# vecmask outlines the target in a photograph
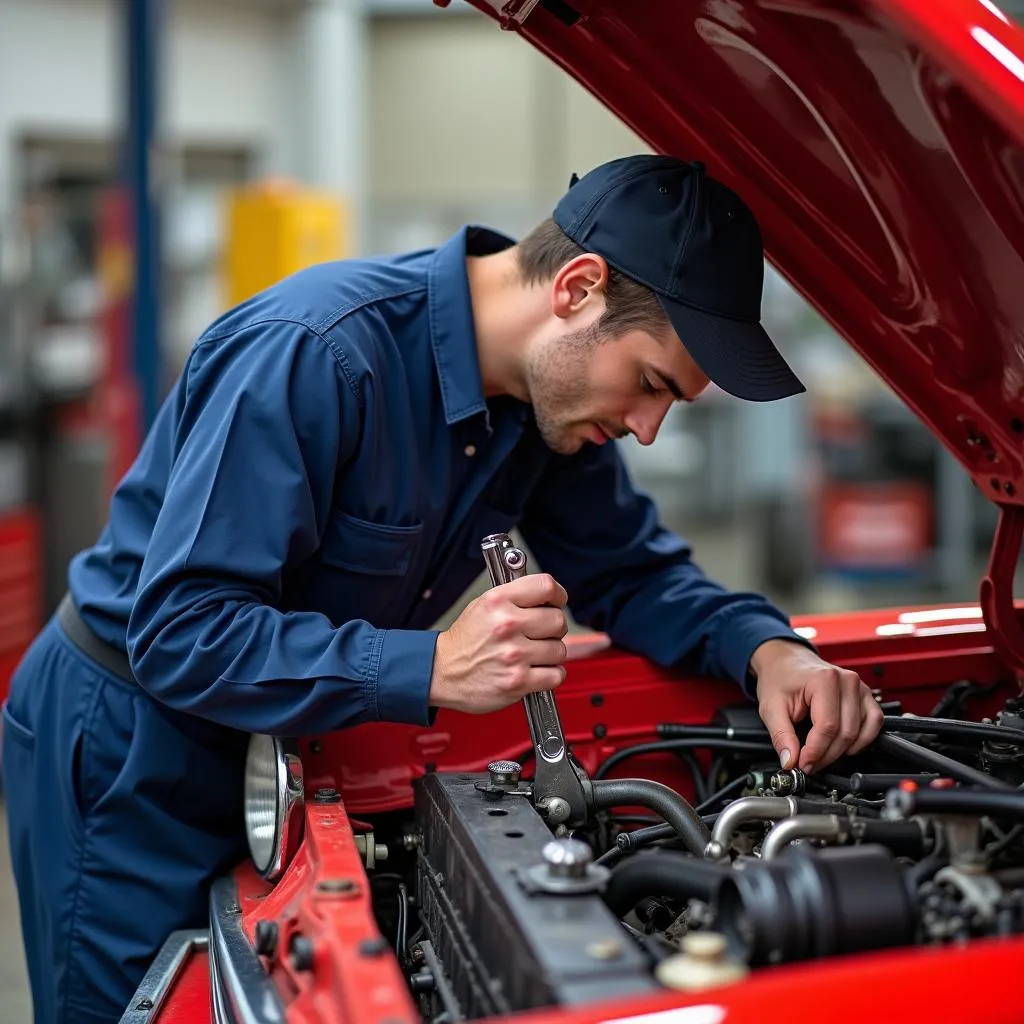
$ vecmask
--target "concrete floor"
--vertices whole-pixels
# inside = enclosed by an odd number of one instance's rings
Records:
[[[0,799],[0,1024],[31,1024],[31,1006],[26,969],[21,940],[18,904],[11,871],[5,806]]]

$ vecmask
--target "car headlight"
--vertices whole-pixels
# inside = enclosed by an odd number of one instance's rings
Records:
[[[244,788],[244,810],[246,834],[252,859],[259,874],[270,882],[278,879],[284,872],[301,842],[304,824],[302,767],[294,743],[279,738],[257,734],[250,738],[247,755]]]

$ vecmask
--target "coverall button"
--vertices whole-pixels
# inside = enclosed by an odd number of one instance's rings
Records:
[[[468,457],[473,457],[476,453],[476,446],[472,444],[468,444],[464,449],[464,454]]]
[[[422,600],[429,600],[432,596],[432,590],[428,588],[428,589],[424,590],[421,596]]]

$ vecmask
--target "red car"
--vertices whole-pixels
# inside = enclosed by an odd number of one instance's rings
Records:
[[[560,64],[657,150],[699,159],[746,199],[760,220],[771,260],[958,458],[1000,516],[977,607],[904,609],[797,620],[828,660],[856,669],[877,688],[887,722],[874,746],[813,776],[779,770],[754,709],[737,704],[733,686],[674,677],[593,637],[577,639],[570,674],[554,703],[516,707],[482,720],[443,711],[432,728],[368,725],[343,734],[283,741],[253,736],[247,772],[246,816],[252,859],[212,885],[209,930],[170,935],[123,1020],[402,1024],[511,1019],[548,1024],[717,1024],[724,1021],[968,1020],[982,1024],[1024,1020],[1017,984],[1024,961],[1024,636],[1011,592],[1024,521],[1024,35],[993,0],[476,0],[474,5]],[[521,553],[501,537],[480,540],[495,584],[522,570]]]

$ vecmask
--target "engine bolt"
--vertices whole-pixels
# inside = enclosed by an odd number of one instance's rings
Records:
[[[587,844],[579,840],[564,838],[552,840],[543,847],[542,855],[548,867],[548,876],[560,878],[582,878],[586,876],[588,867],[592,859],[592,851]]]
[[[275,954],[279,936],[278,926],[276,922],[268,920],[261,920],[256,923],[255,930],[255,950],[259,955],[271,957]]]
[[[428,969],[423,969],[410,977],[410,985],[414,993],[420,994],[434,991],[436,987],[436,981],[432,972]]]
[[[572,811],[569,802],[561,797],[556,796],[547,798],[538,805],[537,809],[545,816],[549,823],[559,825],[570,817]]]
[[[496,761],[488,764],[487,769],[490,777],[490,781],[493,786],[504,788],[516,788],[520,782],[522,767],[517,761]]]
[[[778,796],[787,796],[791,795],[802,796],[806,788],[806,776],[802,770],[797,768],[789,770],[784,770],[776,772],[770,777],[769,784],[770,789]]]
[[[314,965],[314,950],[312,942],[303,935],[294,935],[289,943],[291,964],[295,972],[303,972],[312,970]]]

